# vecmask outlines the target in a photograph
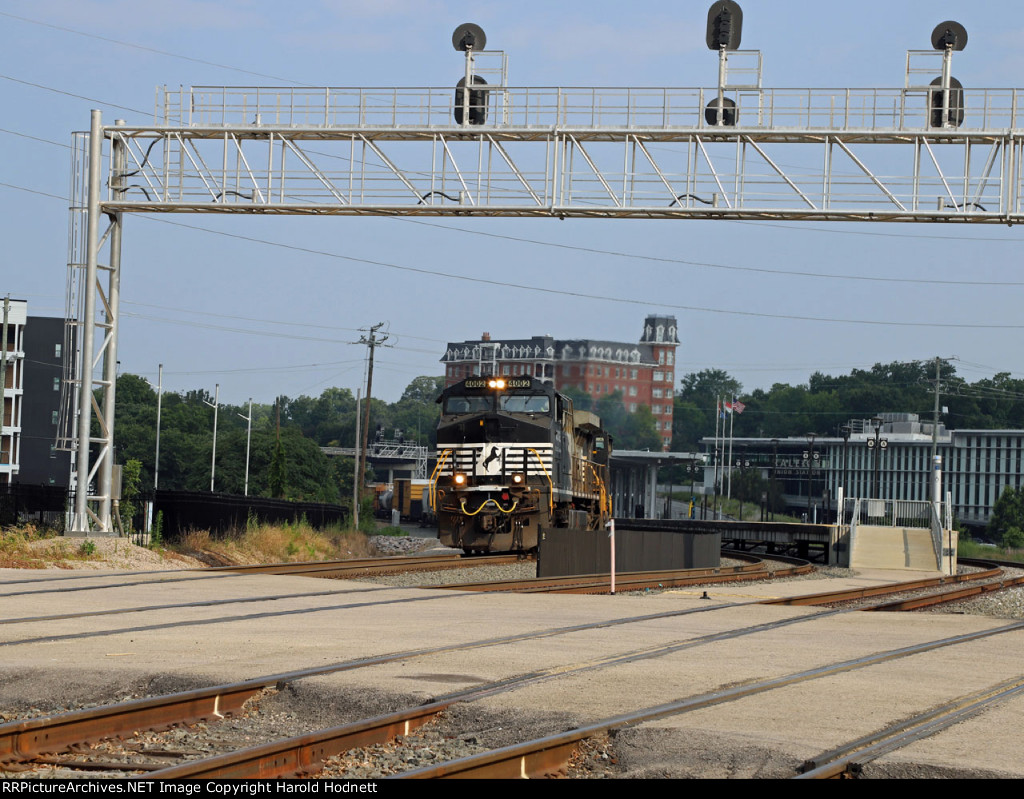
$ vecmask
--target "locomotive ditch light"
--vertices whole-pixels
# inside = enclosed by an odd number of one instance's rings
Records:
[[[516,473],[512,475],[511,480],[513,486],[520,486],[524,485],[526,481],[524,473]]]
[[[466,484],[467,480],[466,474],[462,473],[455,473],[453,476],[453,482],[458,486],[462,486]]]

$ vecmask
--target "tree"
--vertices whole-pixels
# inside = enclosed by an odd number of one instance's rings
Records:
[[[138,512],[138,507],[134,502],[140,491],[142,463],[135,459],[130,459],[122,467],[121,498],[119,502],[119,512],[124,532],[129,533],[133,530],[133,519]]]
[[[1004,548],[1008,551],[1014,549],[1019,549],[1024,548],[1024,530],[1015,526],[1009,528],[1003,533],[1001,542]]]
[[[1003,542],[1005,536],[1013,530],[1020,532],[1024,527],[1024,489],[1020,490],[1007,486],[997,500],[993,508],[987,530],[990,538],[994,541]]]

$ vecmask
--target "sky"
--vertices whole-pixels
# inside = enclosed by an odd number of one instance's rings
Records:
[[[162,362],[165,390],[219,389],[223,402],[272,402],[275,396],[319,395],[327,387],[360,388],[367,349],[357,343],[371,325],[383,322],[390,346],[377,350],[373,395],[394,402],[415,376],[441,374],[445,342],[478,338],[485,330],[496,340],[543,335],[637,342],[646,314],[676,314],[680,332],[677,374],[723,368],[749,391],[778,382],[803,384],[814,371],[839,375],[880,362],[956,357],[957,372],[972,381],[1003,371],[1024,378],[1021,317],[1021,231],[1001,226],[814,222],[566,220],[168,215],[126,216],[122,268],[120,371],[155,379]],[[157,86],[451,86],[462,74],[463,58],[450,44],[458,24],[475,21],[487,32],[488,49],[507,53],[512,86],[715,86],[718,60],[703,43],[708,3],[535,2],[498,3],[419,0],[268,2],[261,0],[67,0],[0,0],[0,238],[0,294],[27,301],[32,315],[63,316],[67,270],[67,228],[71,132],[88,129],[91,109],[101,109],[104,121],[151,121]],[[762,50],[764,87],[901,87],[907,49],[926,50],[935,24],[953,18],[967,28],[970,42],[954,61],[954,73],[968,88],[1024,87],[1024,8],[1001,0],[970,4],[939,0],[837,4],[792,0],[744,0],[743,49]],[[579,297],[480,284],[464,278],[484,278],[590,295]]]

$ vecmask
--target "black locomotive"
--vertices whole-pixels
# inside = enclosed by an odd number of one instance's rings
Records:
[[[607,486],[611,439],[601,427],[599,418],[588,411],[575,411],[571,400],[547,384],[529,377],[472,377],[445,389],[437,401],[442,405],[437,434],[438,462],[430,481],[430,502],[437,515],[441,543],[471,552],[526,551],[537,547],[540,527],[568,527],[576,529],[599,529],[612,515]]]

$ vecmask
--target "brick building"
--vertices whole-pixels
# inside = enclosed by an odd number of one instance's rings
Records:
[[[634,413],[642,404],[651,408],[665,451],[671,445],[675,368],[675,352],[679,343],[675,316],[653,316],[646,317],[643,333],[638,342],[633,343],[588,339],[559,340],[548,336],[537,336],[527,339],[493,340],[488,332],[477,340],[449,343],[441,360],[445,365],[445,385],[449,386],[467,377],[482,375],[516,376],[527,375],[552,384],[557,389],[573,387],[586,392],[595,400],[620,390],[627,410]]]

